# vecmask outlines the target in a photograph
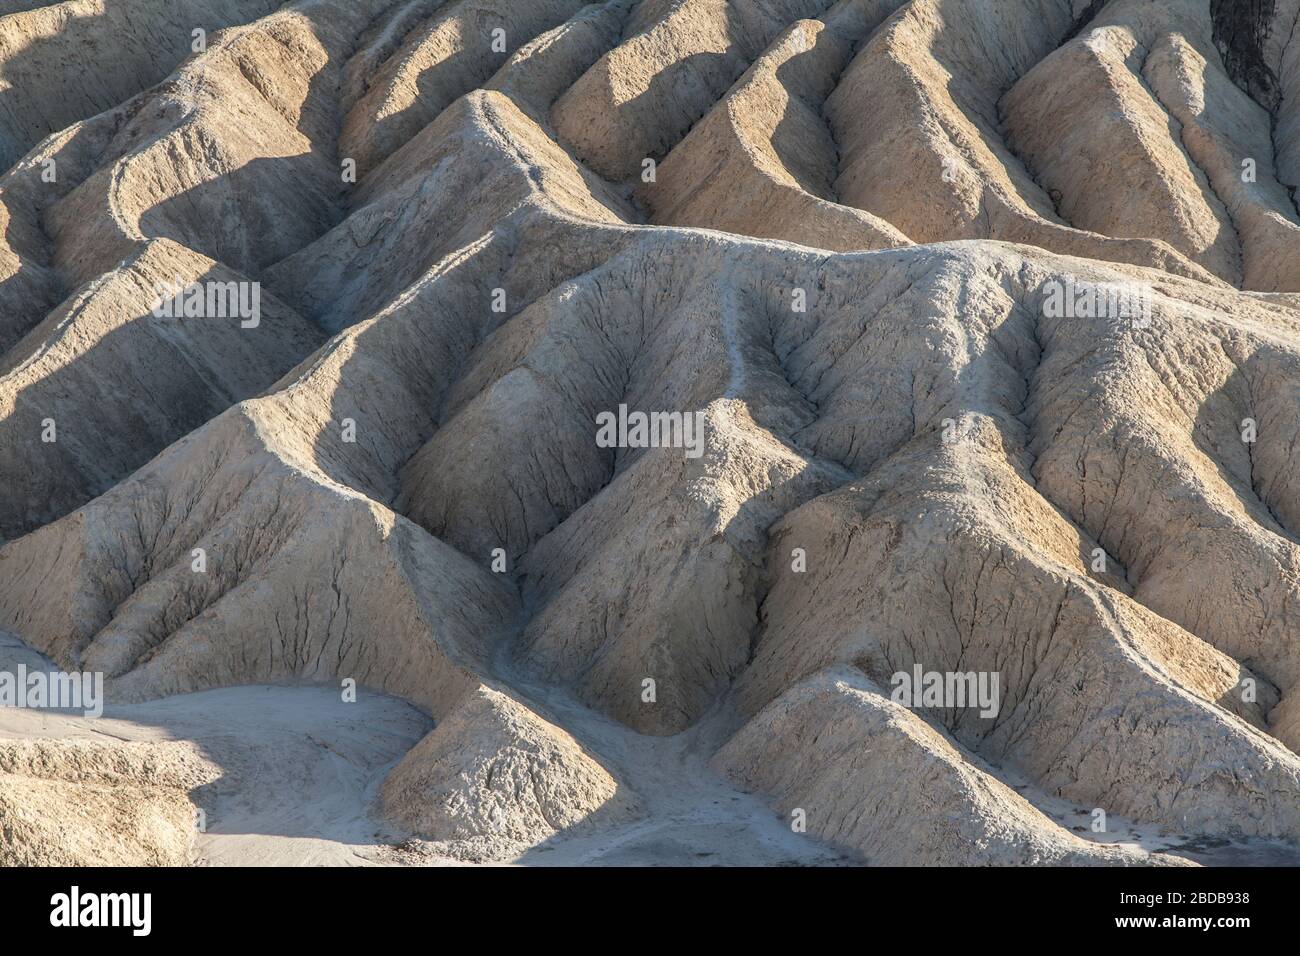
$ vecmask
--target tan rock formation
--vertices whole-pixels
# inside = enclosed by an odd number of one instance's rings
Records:
[[[353,685],[409,700],[434,727],[371,791],[387,824],[454,859],[510,859],[589,840],[623,848],[690,815],[677,799],[769,800],[774,812],[807,811],[807,835],[870,863],[1154,864],[1162,855],[1064,828],[1055,800],[1183,834],[1300,845],[1300,221],[1300,0],[1234,6],[1206,0],[605,0],[397,0],[189,3],[0,4],[0,625],[62,668],[104,671],[113,707],[238,684]],[[0,819],[16,820],[15,862],[182,862],[190,851],[180,820],[202,775],[181,746],[122,748],[0,742]],[[259,289],[261,318],[157,315],[157,285],[170,280]],[[914,671],[998,676],[995,707],[892,702],[891,679]],[[112,69],[51,83],[94,32]],[[604,440],[602,420],[657,414],[645,439]],[[674,754],[673,787],[656,782],[652,763]],[[205,49],[187,54],[189,28],[207,25]]]

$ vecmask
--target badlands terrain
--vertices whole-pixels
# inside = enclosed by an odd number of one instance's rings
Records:
[[[1177,865],[1300,861],[1300,0],[66,0],[0,0],[0,673],[104,675],[103,716],[46,707],[0,708],[0,864],[366,864]],[[995,679],[996,707],[898,699],[897,679],[920,672]],[[629,409],[697,423],[699,444],[600,440],[597,421]],[[181,289],[209,292],[195,309],[167,308]]]

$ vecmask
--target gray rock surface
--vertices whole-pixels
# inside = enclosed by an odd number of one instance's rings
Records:
[[[639,0],[512,4],[483,0],[177,4],[73,2],[0,13],[0,627],[63,668],[104,672],[113,706],[145,708],[233,685],[316,685],[384,692],[414,704],[434,726],[400,761],[386,753],[358,771],[377,822],[411,838],[390,860],[618,859],[638,833],[676,847],[694,827],[757,827],[762,844],[737,860],[1011,865],[1169,863],[1150,846],[1071,829],[1057,802],[1190,836],[1300,846],[1300,170],[1300,2],[1281,0],[1243,24],[1207,0]],[[0,721],[0,820],[20,821],[19,861],[185,862],[195,851],[177,825],[202,784],[180,741],[12,742]],[[168,319],[150,311],[157,283],[171,280],[259,285],[262,321]],[[914,670],[999,675],[996,712],[891,702],[891,677]],[[601,443],[596,422],[621,407],[699,420],[697,448]],[[807,812],[797,854],[784,820],[698,816],[683,800]],[[87,809],[64,846],[51,813],[83,791]],[[54,83],[95,39],[107,68]],[[208,24],[207,48],[187,54],[190,27]],[[1115,288],[1135,295],[1136,314],[1105,300]]]

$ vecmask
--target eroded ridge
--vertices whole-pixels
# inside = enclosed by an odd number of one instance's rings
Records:
[[[1300,218],[1295,205],[1299,4],[1286,0],[1233,13],[1216,1],[626,0],[509,4],[486,0],[300,0],[218,5],[203,45],[57,103],[20,90],[81,34],[40,5],[3,19],[0,203],[0,626],[63,669],[105,675],[114,707],[239,684],[315,684],[391,694],[424,711],[423,737],[373,788],[386,826],[458,859],[509,859],[568,839],[620,841],[681,818],[682,801],[742,789],[835,851],[876,863],[1147,864],[1183,861],[1064,823],[1061,802],[1181,833],[1300,844],[1300,418]],[[0,820],[84,785],[99,802],[65,858],[97,861],[184,862],[199,852],[175,827],[212,773],[183,750],[0,743]],[[159,826],[107,826],[106,774],[157,801]],[[129,58],[149,3],[84,4]],[[54,860],[51,831],[27,821],[15,860]],[[978,697],[898,697],[929,673]],[[213,314],[210,293],[183,305],[183,289],[232,290],[241,309]],[[684,770],[673,794],[651,771],[670,752]],[[202,19],[176,4],[163,25],[172,33]]]

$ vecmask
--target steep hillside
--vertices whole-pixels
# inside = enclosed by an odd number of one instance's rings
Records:
[[[243,685],[312,685],[399,698],[423,713],[426,735],[401,758],[353,759],[367,816],[393,838],[375,862],[534,859],[543,848],[582,862],[647,862],[648,845],[690,844],[706,825],[763,834],[722,862],[1174,865],[1202,859],[1180,841],[1273,841],[1300,856],[1300,4],[1125,0],[298,0],[288,3],[73,0],[0,9],[0,628],[62,670],[104,674],[114,720],[140,720],[164,698]],[[16,862],[240,862],[176,830],[205,786],[255,788],[238,744],[199,759],[181,742],[44,740],[0,713],[0,828],[17,827]],[[993,691],[993,700],[899,699],[898,686],[927,673]],[[41,816],[90,794],[72,844]],[[105,824],[123,800],[154,815]],[[638,438],[628,413],[664,426]]]

